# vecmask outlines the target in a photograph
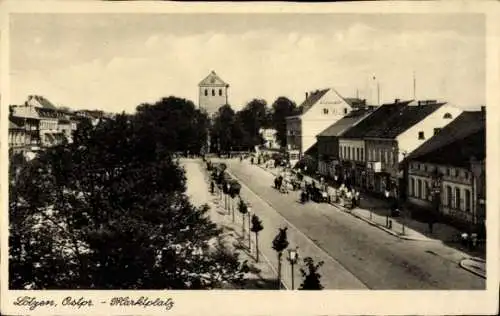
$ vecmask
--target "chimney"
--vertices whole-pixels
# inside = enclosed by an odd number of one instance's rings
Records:
[[[309,94],[307,91],[305,94],[306,101],[308,99],[309,95]]]
[[[420,100],[417,102],[418,106],[421,106],[422,105],[422,101]]]
[[[486,108],[485,106],[481,106],[481,113],[484,114],[485,114]]]
[[[400,99],[395,99],[394,103],[397,103],[395,104],[399,103]]]

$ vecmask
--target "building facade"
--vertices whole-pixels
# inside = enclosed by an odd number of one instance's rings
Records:
[[[365,140],[366,135],[373,129],[382,124],[390,117],[408,105],[412,101],[407,101],[401,102],[397,99],[394,103],[388,104],[384,104],[374,110],[365,118],[345,131],[339,138],[339,167],[337,173],[339,180],[347,185],[357,187],[370,188],[368,180],[370,173],[374,172],[378,166],[368,163]]]
[[[300,159],[304,154],[316,144],[316,136],[332,124],[336,122],[352,111],[353,106],[333,88],[318,90],[312,92],[306,93],[306,99],[299,107],[301,114],[295,116],[287,117],[287,151],[297,151]]]
[[[199,88],[199,108],[205,110],[209,115],[211,117],[217,112],[220,107],[224,105],[229,104],[228,95],[229,84],[225,83],[213,70],[209,75],[200,82],[198,86]]]
[[[409,154],[430,138],[438,134],[440,130],[461,114],[462,110],[446,104],[433,101],[419,101],[416,106],[409,104],[374,128],[366,134],[365,141],[367,156],[367,162],[373,172],[369,173],[367,185],[373,192],[381,194],[389,190],[396,198],[405,198],[401,195],[406,192],[404,187],[406,183],[404,171],[400,164]]]
[[[468,111],[461,114],[457,119],[442,130],[442,134],[438,135],[421,146],[408,157],[408,174],[407,199],[409,205],[419,210],[428,212],[439,217],[444,217],[462,226],[484,226],[486,218],[485,206],[486,202],[486,193],[485,170],[486,150],[485,113]]]

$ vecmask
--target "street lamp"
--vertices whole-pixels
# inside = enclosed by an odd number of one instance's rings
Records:
[[[386,227],[389,227],[389,218],[390,206],[386,215]],[[390,203],[389,199],[390,195],[390,193],[388,189],[387,188],[386,186],[385,192],[385,196],[389,202]]]
[[[248,237],[249,249],[251,253],[251,220],[251,207],[249,203],[247,203],[247,207],[248,223]]]
[[[288,249],[288,258],[287,258],[291,266],[291,272],[292,286],[292,290],[294,290],[294,265],[297,263],[299,255],[298,252],[298,247],[294,248],[296,249]]]

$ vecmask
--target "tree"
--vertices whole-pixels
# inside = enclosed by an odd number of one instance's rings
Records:
[[[260,99],[252,99],[243,109],[237,113],[238,122],[242,127],[246,136],[246,138],[243,143],[247,147],[252,148],[257,145],[262,145],[263,140],[260,134],[260,129],[269,126],[268,118],[268,114],[267,101]]]
[[[244,239],[245,233],[245,215],[248,214],[248,207],[246,203],[241,199],[239,201],[238,209],[239,211],[242,215],[242,235]]]
[[[200,154],[206,145],[209,125],[209,119],[207,113],[195,108],[194,103],[188,100],[171,96],[171,97],[164,98],[153,104],[142,104],[137,107],[137,113],[133,118],[134,122],[139,134],[148,138],[144,141],[158,143],[157,150],[172,152],[177,151],[194,154]]]
[[[296,103],[285,97],[278,97],[272,105],[272,126],[276,129],[277,133],[277,137],[278,143],[282,146],[286,146],[286,117],[291,116],[298,114]]]
[[[318,262],[316,265],[311,257],[304,258],[304,263],[307,269],[301,268],[300,271],[304,279],[299,289],[300,290],[319,290],[324,289],[320,282],[321,275],[318,272],[319,268],[323,265],[323,261]]]
[[[241,281],[238,257],[218,241],[220,230],[207,218],[208,206],[194,207],[185,194],[185,173],[174,161],[169,153],[173,149],[145,128],[151,111],[147,110],[137,116],[119,115],[94,127],[83,123],[75,133],[74,143],[51,148],[24,166],[19,178],[11,187],[9,197],[10,235],[9,282],[12,289],[186,289],[222,287],[223,283]],[[167,136],[170,131],[156,129]],[[165,116],[174,122],[170,114]]]
[[[289,243],[287,239],[287,227],[283,227],[285,228],[279,228],[279,232],[278,233],[273,240],[272,244],[272,248],[277,252],[278,258],[278,283],[280,289],[281,280],[281,276],[282,256],[283,250],[284,250],[288,247]]]
[[[212,151],[217,152],[226,152],[230,151],[234,144],[233,137],[237,132],[237,129],[235,123],[235,113],[229,104],[224,106],[220,107],[215,117],[212,128],[211,132],[212,146]]]
[[[253,213],[251,223],[252,221],[251,230],[251,231],[255,233],[256,243],[256,262],[259,262],[259,247],[258,236],[259,232],[263,230],[264,226],[263,228],[262,222],[258,216],[254,214]]]

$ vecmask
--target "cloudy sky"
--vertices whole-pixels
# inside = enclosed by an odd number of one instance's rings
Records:
[[[10,44],[11,104],[22,103],[30,93],[42,95],[57,104],[77,109],[82,108],[132,112],[139,103],[152,102],[164,96],[173,95],[190,99],[196,103],[198,99],[198,84],[211,70],[215,70],[230,86],[230,102],[236,109],[253,98],[263,98],[271,104],[278,96],[286,96],[301,104],[307,91],[333,86],[346,97],[356,96],[357,89],[360,97],[376,101],[376,80],[380,85],[380,101],[413,98],[413,71],[416,76],[416,94],[419,99],[443,99],[463,108],[476,107],[485,103],[485,25],[482,15],[434,14],[291,14],[11,14],[10,29]]]

